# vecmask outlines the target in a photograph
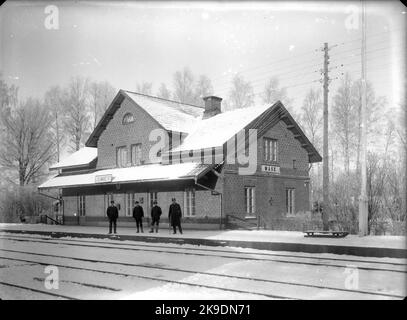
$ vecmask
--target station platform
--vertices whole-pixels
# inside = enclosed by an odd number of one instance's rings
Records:
[[[148,233],[150,229],[146,226],[143,233],[136,233],[136,228],[122,227],[118,224],[118,234],[114,236],[108,235],[107,227],[88,226],[49,225],[42,224],[0,224],[0,237],[7,233],[18,234],[32,234],[48,236],[56,238],[64,237],[110,239],[125,241],[127,240],[148,242],[182,244],[213,246],[223,246],[248,248],[264,250],[297,252],[341,254],[358,256],[373,257],[407,258],[406,241],[406,236],[372,236],[360,237],[356,235],[349,235],[344,238],[316,238],[304,237],[304,233],[292,231],[252,230],[185,230],[183,234],[175,234],[166,226],[162,225],[158,233]]]

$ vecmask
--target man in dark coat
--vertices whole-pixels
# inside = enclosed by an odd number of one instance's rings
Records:
[[[142,234],[143,232],[142,218],[144,217],[144,214],[143,207],[139,205],[139,201],[135,201],[135,206],[133,209],[133,217],[136,221],[137,229],[137,233],[139,233],[139,229],[140,227]]]
[[[114,203],[114,201],[112,200],[110,205],[107,209],[107,216],[109,220],[109,234],[113,233],[112,232],[112,224],[113,226],[114,232],[116,235],[116,222],[118,218],[118,210]]]
[[[153,206],[151,209],[151,216],[152,220],[150,233],[153,233],[154,231],[154,224],[156,227],[156,233],[158,233],[159,222],[162,212],[161,208],[157,205],[157,201],[155,201],[153,202]]]
[[[178,225],[179,231],[182,235],[181,220],[182,214],[180,205],[177,203],[175,198],[172,198],[172,204],[170,205],[169,212],[169,219],[170,223],[173,228],[173,234],[176,234],[176,228]]]

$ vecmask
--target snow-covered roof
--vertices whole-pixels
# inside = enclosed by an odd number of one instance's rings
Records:
[[[125,91],[128,97],[132,99],[135,103],[144,109],[148,113],[166,129],[166,130],[189,133],[196,123],[199,122],[203,115],[204,109],[200,107],[190,105],[168,100],[127,91]]]
[[[181,145],[170,151],[173,152],[186,152],[191,150],[195,150],[221,147],[231,138],[242,130],[249,128],[257,128],[263,126],[275,125],[278,121],[283,120],[294,134],[296,139],[301,142],[301,146],[307,150],[310,162],[318,162],[322,159],[318,152],[305,135],[299,126],[279,100],[272,105],[267,105],[234,110],[232,111],[221,113],[207,119],[203,119],[204,108],[146,95],[123,90],[120,90],[105,113],[86,143],[87,147],[97,147],[98,140],[124,99],[128,99],[143,109],[161,126],[167,130],[181,132],[187,134]],[[163,156],[169,156],[167,151]]]
[[[122,168],[108,169],[100,170],[90,173],[71,175],[63,175],[55,176],[42,184],[37,188],[41,189],[64,187],[87,186],[103,184],[132,183],[152,181],[175,180],[189,179],[197,177],[206,171],[211,166],[193,162],[189,162],[187,163],[182,163],[169,165],[155,164]]]
[[[174,152],[209,148],[216,147],[220,147],[241,130],[245,128],[249,124],[270,108],[269,104],[268,106],[254,107],[234,110],[225,112],[204,120],[201,120],[184,140],[180,146],[171,150]]]
[[[85,145],[89,147],[97,147],[97,142],[100,136],[105,129],[125,98],[127,98],[147,112],[157,123],[165,129],[168,130],[185,133],[189,133],[202,118],[204,111],[203,107],[196,106],[156,97],[124,90],[120,90],[110,105],[94,130],[91,134]]]
[[[71,154],[59,162],[55,164],[50,167],[50,170],[53,170],[67,168],[78,167],[87,165],[97,158],[97,148],[89,147],[85,147]]]

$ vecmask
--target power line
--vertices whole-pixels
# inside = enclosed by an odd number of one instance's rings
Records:
[[[270,63],[254,66],[256,67],[244,69],[237,72],[235,73],[242,73],[242,74],[250,72],[264,67],[273,65],[276,63],[285,61],[290,62],[294,59],[297,58],[313,54],[319,50],[312,50],[308,51],[305,51],[301,54],[296,55],[289,57],[276,60],[270,62]],[[395,31],[396,30],[401,30],[404,28],[397,28],[395,29],[389,30],[371,35],[370,35],[366,38],[372,38],[385,34],[390,34],[390,33]],[[348,41],[344,41],[339,43],[333,46],[340,46],[344,45],[348,43],[351,43],[362,40],[359,38],[357,39],[353,39]],[[212,81],[215,82],[215,80],[221,79],[232,76],[232,75],[228,74],[230,75],[223,75],[212,78]],[[312,61],[318,58],[319,57],[315,57],[308,61]]]
[[[395,32],[396,31],[400,30],[404,30],[404,28],[400,27],[401,28],[396,28],[391,30],[383,31],[385,32],[376,33],[365,37],[367,38],[365,39],[372,38],[383,35],[384,34],[389,34],[389,35]],[[356,38],[358,39],[353,39],[348,41],[344,41],[337,44],[340,46],[350,43],[359,42],[363,39],[361,38]]]
[[[400,46],[400,45],[404,45],[404,43],[399,43],[397,44],[380,48],[373,50],[366,51],[366,53],[369,53],[377,51],[382,50],[388,49]],[[353,48],[345,51],[333,53],[332,56],[333,57],[337,57],[338,54],[340,54],[355,51],[363,49],[360,47],[356,47],[358,48]]]
[[[287,89],[301,86],[313,83],[320,82],[320,79],[315,79],[315,80],[299,83],[288,86],[285,86],[283,87]],[[267,92],[266,90],[256,93],[254,93],[253,96],[258,96]],[[218,93],[223,91],[216,91]]]
[[[289,71],[282,73],[284,72],[270,74],[266,76],[258,78],[256,78],[250,81],[250,83],[254,83],[270,79],[272,77],[277,77],[279,81],[281,78],[285,79],[286,77],[284,77],[285,75],[297,72],[305,69],[310,68],[315,69],[309,73],[311,74],[320,71],[318,70],[314,70],[319,67],[319,63],[318,65],[314,63],[313,64],[309,64],[301,66],[302,67],[291,69],[293,68],[284,68]],[[218,86],[218,90],[220,88],[229,87],[231,83],[231,81],[227,82],[223,82],[222,86]],[[302,64],[298,64],[299,66]],[[292,77],[287,77],[289,78],[291,78]]]
[[[303,66],[294,70],[289,71],[285,73],[274,74],[269,76],[263,77],[250,81],[254,88],[263,84],[258,82],[263,82],[271,77],[277,77],[280,83],[292,79],[305,76],[310,76],[319,70],[317,70],[302,72],[301,74],[289,77],[283,77],[285,75],[297,72],[304,69],[313,68],[317,68],[317,65],[312,64],[310,65]],[[345,68],[351,65],[354,65],[360,63],[359,61],[353,61],[349,62],[345,62],[339,65],[339,64],[329,70],[341,67]],[[219,91],[227,90],[231,88],[231,83],[218,87]],[[377,52],[388,49],[390,47],[385,47],[367,51],[365,52],[372,53]],[[367,59],[367,61],[371,61],[374,58],[380,58],[378,57],[372,57]],[[281,86],[281,89],[285,88],[289,88],[291,86]],[[356,56],[351,57],[354,58],[361,58]]]
[[[290,70],[287,72],[292,72],[299,69],[301,70],[306,67],[313,66],[315,66],[316,61],[315,61],[311,64],[307,64],[304,66],[305,63],[315,60],[315,58],[314,58],[311,60],[302,62],[302,63],[297,64],[289,66],[279,66],[272,70],[264,70],[256,75],[261,75],[267,73],[278,71],[282,74],[282,71],[280,70]],[[294,68],[294,69],[292,68],[297,66],[299,66],[299,68]],[[214,81],[215,83],[217,82],[215,81]],[[240,73],[235,73],[238,74]]]
[[[275,74],[260,78],[252,80],[249,81],[250,84],[255,87],[259,85],[266,85],[267,81],[273,77],[276,77],[280,83],[288,80],[297,78],[303,76],[310,76],[320,71],[316,70],[315,70],[310,72],[307,71],[300,74],[296,76],[286,77],[281,77],[279,76],[284,74]],[[232,81],[228,83],[218,87],[217,86],[218,90],[228,89],[233,86],[233,85]],[[293,71],[291,72],[285,73],[287,74],[295,72],[298,72],[298,70]],[[314,65],[314,70],[318,67]],[[303,70],[304,68],[300,69],[299,70]]]

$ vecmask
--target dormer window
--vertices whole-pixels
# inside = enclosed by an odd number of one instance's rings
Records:
[[[134,117],[132,113],[126,113],[123,118],[122,123],[124,125],[132,123],[135,121]]]

